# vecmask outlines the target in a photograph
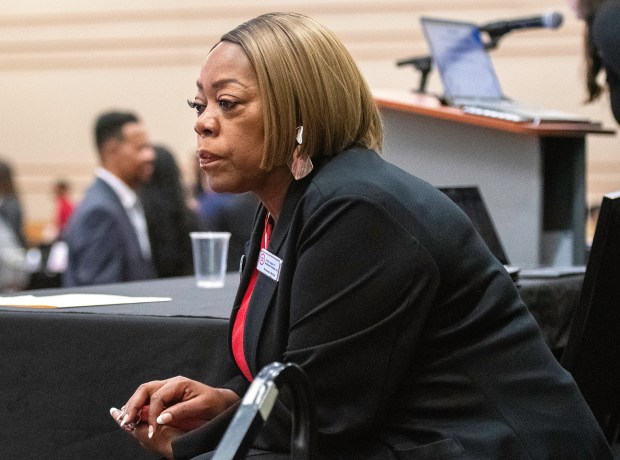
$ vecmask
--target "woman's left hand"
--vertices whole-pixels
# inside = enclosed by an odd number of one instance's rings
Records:
[[[157,431],[157,436],[149,435],[150,427],[147,420],[121,425],[124,415],[124,411],[115,408],[111,408],[110,413],[122,429],[127,432],[139,442],[142,447],[158,455],[169,459],[173,459],[172,442],[176,437],[185,433],[182,429],[167,426],[160,426]]]

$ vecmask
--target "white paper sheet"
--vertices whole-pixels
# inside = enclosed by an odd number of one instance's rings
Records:
[[[0,306],[8,306],[38,308],[64,308],[111,305],[170,301],[172,299],[167,297],[133,297],[116,295],[94,294],[75,294],[66,294],[46,296],[40,296],[26,295],[10,297],[0,297]]]

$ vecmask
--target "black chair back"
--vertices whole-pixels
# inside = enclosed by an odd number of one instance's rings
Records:
[[[310,460],[314,459],[313,445],[315,436],[315,412],[313,395],[307,376],[301,367],[293,363],[286,363],[274,362],[262,368],[248,389],[215,452],[212,460],[240,460],[245,458],[253,440],[267,421],[275,404],[280,390],[286,386],[290,389],[292,397],[291,415],[292,419],[291,448],[291,458],[297,460]]]
[[[509,261],[502,245],[500,239],[478,187],[474,186],[457,186],[453,187],[439,187],[439,190],[445,194],[462,209],[472,222],[476,230],[481,236],[495,257],[504,265],[509,265]]]
[[[617,437],[620,410],[620,191],[603,198],[585,274],[579,302],[575,312],[566,348],[562,357],[562,364],[573,376],[610,443],[614,442]]]

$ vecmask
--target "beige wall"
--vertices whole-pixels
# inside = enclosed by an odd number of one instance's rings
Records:
[[[414,89],[420,78],[411,67],[397,68],[396,60],[428,53],[419,26],[420,14],[482,22],[541,14],[550,10],[563,12],[565,20],[561,29],[519,31],[506,35],[492,57],[506,94],[527,103],[584,114],[615,128],[606,99],[593,105],[582,106],[582,24],[574,19],[564,0],[414,0],[357,0],[270,1],[156,0],[25,0],[3,3],[0,20],[0,154],[13,161],[28,220],[43,221],[52,218],[51,184],[60,176],[71,181],[77,199],[91,179],[96,157],[91,141],[93,120],[100,111],[111,108],[125,108],[137,111],[147,123],[153,140],[171,146],[186,172],[191,168],[191,154],[194,145],[193,116],[184,101],[194,95],[194,83],[201,63],[211,45],[223,33],[244,20],[266,11],[293,10],[311,15],[336,31],[354,55],[372,88]],[[620,188],[620,142],[617,136],[593,136],[588,139],[588,202],[599,202],[602,194]],[[429,82],[429,91],[440,92],[441,88],[435,72]]]

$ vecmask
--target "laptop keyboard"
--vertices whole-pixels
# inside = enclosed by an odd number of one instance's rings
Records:
[[[501,111],[501,110],[468,105],[464,105],[460,107],[464,113],[466,113],[488,117],[493,118],[515,122],[527,122],[532,121],[532,118],[521,115],[514,113]]]

